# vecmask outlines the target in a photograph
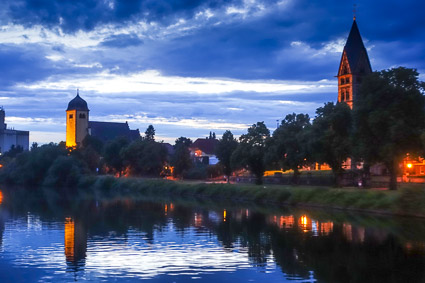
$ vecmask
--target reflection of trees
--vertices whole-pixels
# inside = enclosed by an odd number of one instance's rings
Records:
[[[74,235],[73,241],[73,255],[68,254],[67,247],[72,241],[65,241],[65,252],[68,265],[76,267],[84,263],[87,247],[87,240],[93,237],[126,241],[129,229],[139,231],[148,244],[153,243],[155,235],[170,228],[169,223],[172,222],[177,237],[184,237],[188,228],[201,232],[208,231],[215,236],[224,249],[231,250],[240,246],[246,248],[249,259],[255,265],[264,266],[271,255],[285,274],[308,278],[312,270],[318,282],[420,282],[425,280],[425,246],[424,242],[425,222],[416,220],[403,219],[399,223],[394,220],[387,222],[373,220],[371,226],[363,225],[337,220],[332,221],[328,216],[315,223],[318,237],[314,235],[312,219],[302,219],[306,213],[278,215],[268,215],[254,210],[247,212],[242,208],[226,209],[226,216],[217,206],[213,209],[176,205],[166,202],[137,202],[124,199],[109,200],[96,202],[92,200],[72,202],[52,197],[49,201],[40,197],[32,199],[17,192],[16,203],[2,203],[0,207],[13,216],[25,216],[28,211],[38,214],[43,221],[49,221],[53,219],[71,217],[73,226],[68,228],[65,221],[65,239],[68,232]],[[0,216],[0,238],[4,229],[4,222]],[[379,223],[387,225],[378,228]]]

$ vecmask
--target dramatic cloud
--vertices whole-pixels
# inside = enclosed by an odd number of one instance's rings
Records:
[[[244,133],[247,126],[262,120],[271,128],[288,113],[297,112],[308,113],[313,116],[316,108],[326,102],[336,100],[336,74],[343,47],[352,23],[352,2],[328,0],[212,0],[200,1],[135,0],[129,1],[107,0],[5,0],[0,3],[0,103],[5,107],[9,125],[33,131],[30,140],[44,142],[50,137],[56,142],[64,138],[65,125],[64,110],[78,87],[89,104],[92,119],[128,121],[131,127],[143,129],[153,123],[160,138],[170,141],[181,135],[192,137],[203,136],[214,130],[220,135],[227,128],[238,134]],[[358,24],[370,56],[372,67],[378,70],[402,65],[418,69],[423,80],[425,71],[425,18],[422,14],[425,4],[420,1],[379,1],[357,1]]]

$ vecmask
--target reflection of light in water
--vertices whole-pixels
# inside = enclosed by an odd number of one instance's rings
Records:
[[[333,222],[322,222],[324,223],[320,223],[320,232],[322,235],[326,235],[330,234],[333,230]]]
[[[165,203],[164,210],[164,214],[167,215],[168,209],[167,203],[166,205]]]
[[[3,193],[0,189],[0,204],[2,204],[3,200]]]
[[[170,212],[174,211],[174,204],[172,203],[170,203],[169,208]]]
[[[66,260],[69,261],[73,261],[74,259],[75,245],[74,238],[75,240],[75,228],[74,221],[70,218],[66,218],[65,221],[65,234],[64,232],[65,250]]]
[[[343,226],[343,234],[346,239],[347,240],[351,242],[352,240],[352,228],[351,224],[348,224],[344,223]]]
[[[311,231],[312,229],[312,223],[310,218],[309,218],[305,215],[304,215],[300,217],[299,221],[299,225],[301,229],[305,232]]]
[[[279,226],[281,228],[292,228],[294,224],[294,218],[291,214],[290,216],[282,216],[280,217]]]
[[[247,208],[245,211],[245,215],[248,219],[249,215],[249,211]]]
[[[227,215],[227,211],[225,210],[223,210],[223,220],[225,223]]]
[[[202,215],[197,213],[195,213],[194,218],[194,224],[197,228],[198,227],[202,225]]]

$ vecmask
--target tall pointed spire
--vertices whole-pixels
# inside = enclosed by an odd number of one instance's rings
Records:
[[[370,61],[356,22],[355,10],[354,9],[353,23],[346,43],[344,47],[338,72],[338,102],[345,102],[352,108],[355,102],[358,90],[363,76],[372,72]]]

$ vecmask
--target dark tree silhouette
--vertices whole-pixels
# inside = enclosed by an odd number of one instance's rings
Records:
[[[421,145],[420,136],[425,127],[425,116],[424,83],[418,80],[418,72],[414,69],[400,67],[373,73],[365,78],[361,86],[354,108],[354,125],[356,145],[359,153],[367,163],[371,164],[381,162],[385,164],[390,174],[390,189],[395,190],[397,186],[397,178],[398,165],[406,155],[420,151]]]

